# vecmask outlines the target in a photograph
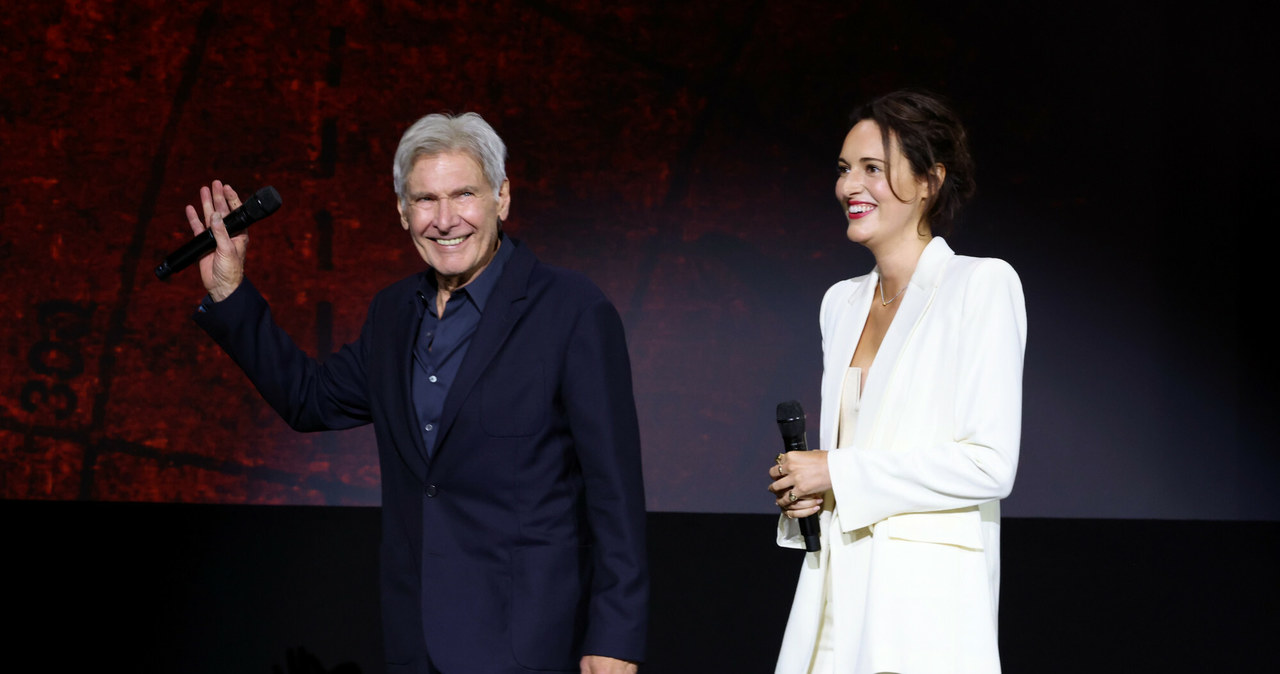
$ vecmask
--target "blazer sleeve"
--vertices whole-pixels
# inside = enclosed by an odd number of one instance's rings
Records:
[[[372,308],[361,339],[354,344],[345,346],[322,364],[306,355],[274,320],[267,302],[247,278],[236,291],[221,302],[204,304],[193,318],[243,370],[264,399],[296,431],[312,431],[351,428],[371,421],[365,375],[363,345],[367,344],[367,333],[372,323]]]
[[[1001,260],[984,259],[969,274],[962,293],[949,295],[948,301],[962,301],[953,368],[931,373],[943,387],[948,377],[955,377],[950,401],[950,432],[935,433],[933,442],[923,439],[890,447],[850,448],[829,453],[829,468],[843,526],[848,531],[872,524],[894,515],[965,508],[1006,497],[1012,488],[1018,460],[1021,419],[1023,362],[1026,334],[1025,304],[1021,284],[1013,268]]]
[[[563,379],[563,398],[575,448],[583,474],[588,523],[593,537],[593,572],[583,653],[636,661],[643,661],[648,619],[649,578],[647,565],[645,508],[638,423],[624,329],[617,311],[604,297],[588,305],[580,315],[570,337]]]

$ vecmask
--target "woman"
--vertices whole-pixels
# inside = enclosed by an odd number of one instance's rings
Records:
[[[836,672],[925,674],[936,672],[975,674],[1000,671],[997,638],[999,562],[999,502],[1012,488],[1018,456],[1026,314],[1019,277],[1005,261],[957,256],[937,233],[946,232],[960,205],[973,191],[972,166],[962,125],[941,100],[929,94],[907,91],[884,95],[856,111],[839,157],[836,196],[845,214],[848,238],[870,249],[877,266],[867,275],[837,283],[826,293],[820,312],[824,352],[820,445],[832,451],[781,453],[769,470],[773,495],[782,511],[777,535],[780,546],[801,547],[798,519],[820,514],[822,551],[806,555],[776,671],[788,674]]]

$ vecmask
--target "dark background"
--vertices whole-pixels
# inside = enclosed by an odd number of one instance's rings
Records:
[[[7,616],[5,670],[88,672],[375,674],[383,672],[377,595],[378,512],[375,508],[73,502],[0,501],[5,537],[5,597],[0,613]],[[1280,559],[1280,522],[1006,518],[1003,523],[1000,640],[1003,669],[1009,674],[1272,672],[1280,668],[1274,636],[1280,631],[1280,589],[1275,580],[1276,559]],[[649,513],[652,596],[648,655],[641,674],[748,674],[773,672],[803,552],[778,548],[769,535],[777,517],[763,514]],[[315,658],[312,667],[290,666],[289,655],[301,648]]]
[[[284,209],[253,229],[249,272],[301,346],[322,357],[355,336],[375,290],[422,266],[396,219],[389,167],[401,131],[425,112],[476,110],[490,120],[509,144],[513,207],[508,229],[548,262],[585,271],[614,299],[628,330],[642,427],[654,574],[650,673],[771,671],[800,556],[775,547],[764,473],[779,445],[772,412],[780,400],[802,400],[816,429],[821,360],[816,308],[827,286],[870,269],[870,256],[847,240],[833,197],[834,161],[853,104],[900,86],[922,86],[950,96],[972,133],[980,191],[950,242],[959,253],[1006,258],[1024,280],[1029,322],[1019,480],[1005,507],[1001,645],[1007,672],[1272,670],[1280,610],[1277,449],[1272,270],[1277,133],[1270,99],[1277,51],[1259,7],[1233,0],[1188,11],[1156,3],[701,2],[697,3],[121,2],[9,2],[0,18],[0,343],[0,501],[11,658],[33,657],[59,671],[101,667],[160,672],[305,671],[285,650],[304,646],[326,665],[380,671],[375,580],[378,483],[372,433],[292,434],[188,316],[201,294],[193,271],[161,284],[151,269],[187,237],[182,210],[213,177],[247,192],[271,183],[284,195]]]

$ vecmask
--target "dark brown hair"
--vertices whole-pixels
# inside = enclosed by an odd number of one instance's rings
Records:
[[[855,109],[850,118],[850,129],[860,121],[871,120],[878,125],[881,133],[888,171],[891,138],[896,138],[901,152],[907,160],[915,177],[927,179],[930,192],[922,222],[933,233],[948,235],[963,203],[971,197],[975,190],[973,162],[968,149],[966,132],[955,114],[940,96],[920,90],[900,90],[879,97]],[[945,178],[941,180],[930,170],[938,164],[945,166]],[[888,175],[889,184],[892,190],[892,176]]]

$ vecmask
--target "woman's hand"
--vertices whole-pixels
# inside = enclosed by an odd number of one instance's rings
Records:
[[[222,301],[241,284],[248,240],[248,233],[242,232],[234,237],[229,236],[221,220],[242,204],[236,192],[229,186],[215,179],[210,187],[202,187],[200,191],[203,219],[199,218],[195,208],[189,204],[185,209],[187,218],[193,234],[200,235],[207,229],[211,229],[218,247],[198,262],[203,284],[215,302]]]
[[[828,469],[827,451],[793,451],[778,455],[774,466],[769,469],[769,476],[773,481],[768,490],[773,493],[777,504],[789,519],[801,518],[815,514],[821,510],[822,494],[832,486]]]

